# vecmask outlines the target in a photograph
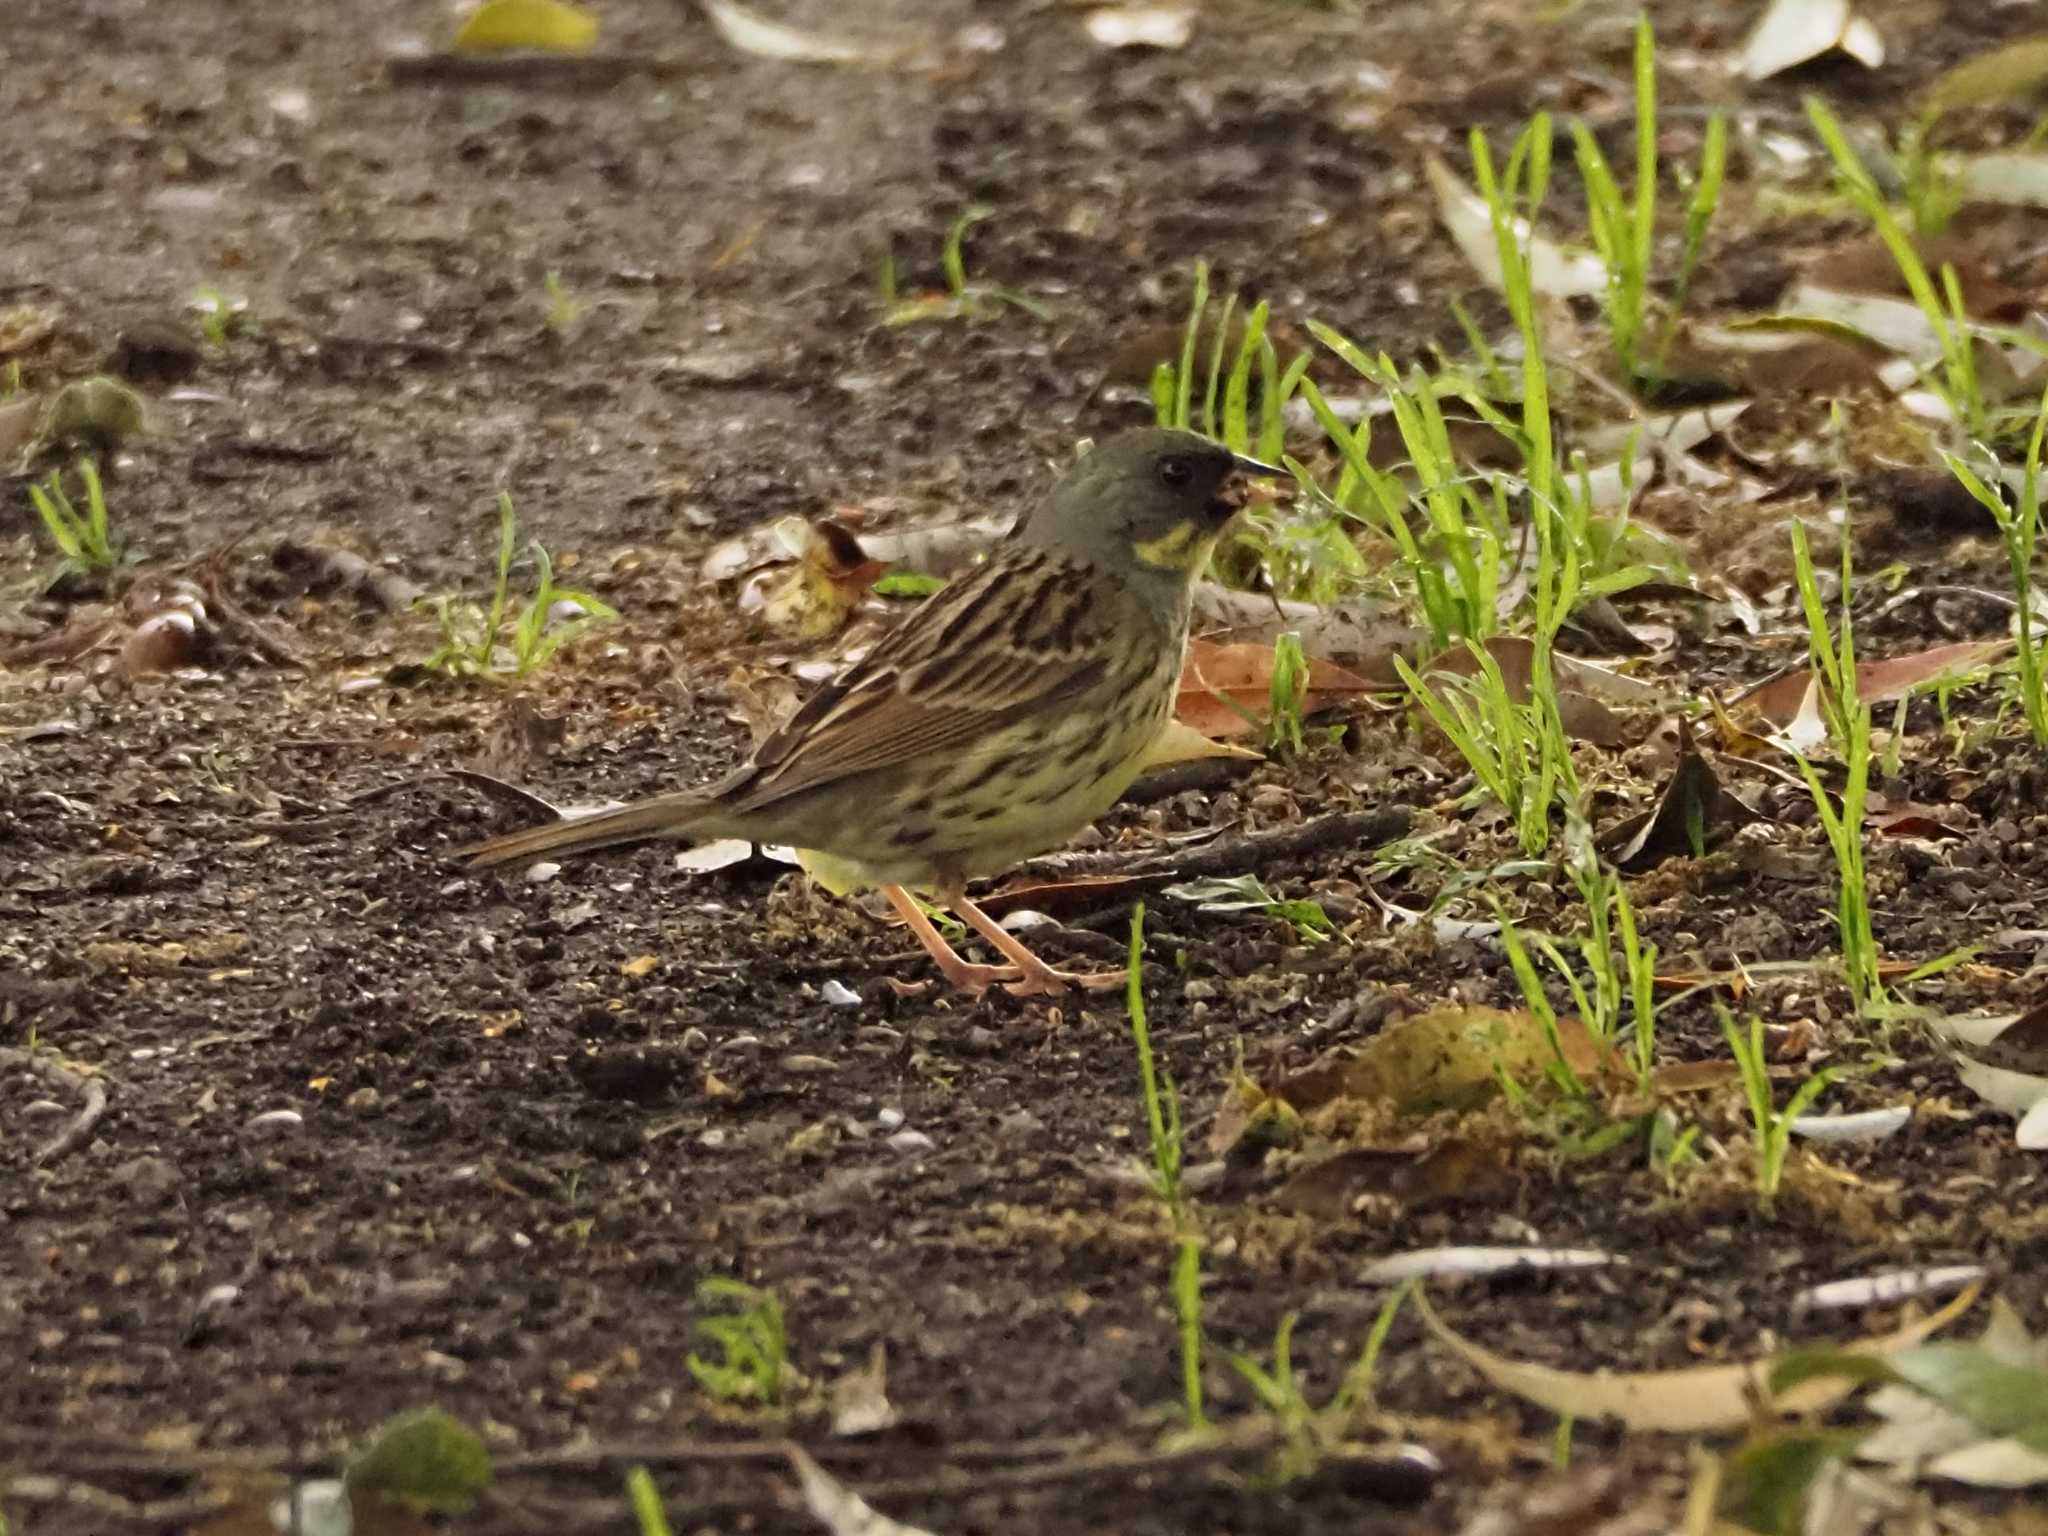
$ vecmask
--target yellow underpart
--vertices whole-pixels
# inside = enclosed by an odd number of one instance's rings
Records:
[[[1152,540],[1135,542],[1133,552],[1140,561],[1155,568],[1182,571],[1197,570],[1207,561],[1214,538],[1207,535],[1193,522],[1184,522],[1166,534]]]
[[[878,884],[858,862],[815,850],[798,848],[795,852],[799,864],[817,884],[834,896],[844,897],[851,892]]]

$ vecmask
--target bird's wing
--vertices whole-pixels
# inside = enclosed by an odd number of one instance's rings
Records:
[[[754,810],[846,777],[949,751],[1024,718],[1059,706],[1107,676],[1114,619],[1094,570],[1046,551],[1011,546],[934,595],[870,652],[819,691],[758,748],[750,763],[714,793],[732,810]]]

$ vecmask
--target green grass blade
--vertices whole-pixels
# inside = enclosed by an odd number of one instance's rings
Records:
[[[1184,333],[1176,381],[1176,392],[1172,425],[1184,429],[1192,427],[1192,393],[1198,340],[1209,297],[1209,275],[1206,261],[1199,261],[1195,264],[1192,304]]]

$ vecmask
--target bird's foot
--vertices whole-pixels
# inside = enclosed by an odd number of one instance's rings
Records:
[[[1004,983],[1014,987],[1020,974],[1019,967],[1008,965],[979,965],[962,960],[953,965],[939,964],[944,980],[956,990],[978,998],[993,984]],[[907,998],[923,997],[931,991],[934,984],[928,980],[913,982],[900,981],[892,978],[888,983],[897,996]]]
[[[1006,983],[1005,990],[1016,997],[1060,995],[1075,987],[1091,992],[1106,992],[1122,989],[1127,983],[1126,971],[1080,972],[1064,971],[1041,963],[1035,967],[1016,967],[1024,972],[1020,980]]]
[[[1007,991],[1018,997],[1061,995],[1075,987],[1092,992],[1110,991],[1126,985],[1125,971],[1083,972],[1063,971],[1050,966],[967,898],[957,887],[944,893],[947,904],[1015,966],[1019,978],[1005,986]]]

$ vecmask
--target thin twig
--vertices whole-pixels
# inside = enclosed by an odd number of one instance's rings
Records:
[[[76,1116],[53,1140],[33,1156],[32,1165],[42,1166],[55,1160],[82,1143],[90,1134],[104,1113],[107,1100],[106,1088],[102,1079],[72,1071],[52,1056],[15,1047],[0,1047],[0,1064],[13,1065],[34,1073],[74,1094],[82,1096],[84,1102]]]
[[[475,769],[467,768],[451,768],[435,772],[376,785],[349,796],[344,803],[352,808],[366,805],[402,792],[450,779],[468,783],[508,802],[552,820],[562,820],[565,814],[561,808],[530,791]]]
[[[1114,852],[1065,856],[1056,865],[1038,864],[1062,875],[1167,872],[1183,877],[1218,875],[1240,872],[1340,847],[1372,848],[1405,835],[1413,823],[1413,811],[1406,806],[1382,806],[1369,811],[1332,813],[1297,824],[1238,837],[1220,838],[1192,851]]]
[[[391,85],[512,85],[527,89],[602,90],[631,77],[671,78],[701,70],[701,62],[685,58],[630,54],[560,54],[540,53],[480,54],[439,52],[387,58],[385,75]]]

